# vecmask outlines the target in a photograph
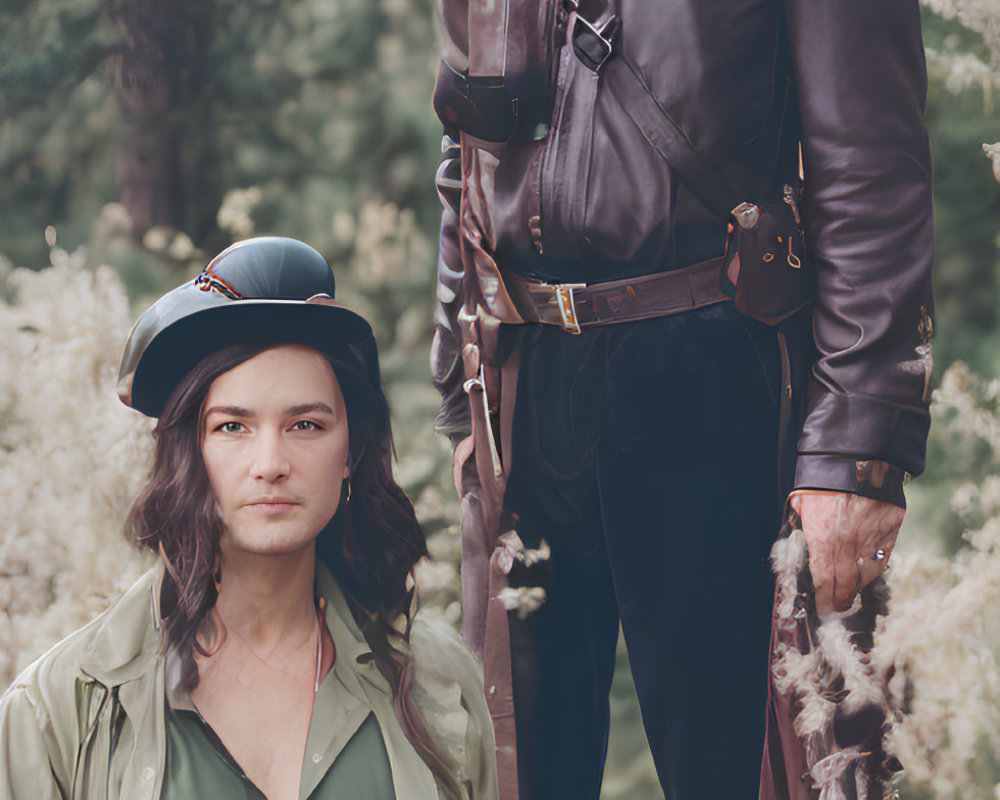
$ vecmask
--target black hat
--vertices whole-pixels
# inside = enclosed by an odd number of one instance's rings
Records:
[[[123,403],[149,416],[158,417],[179,381],[208,354],[235,344],[303,344],[358,366],[377,390],[380,385],[376,346],[368,321],[336,301],[334,274],[324,258],[310,246],[296,240],[277,237],[259,237],[234,244],[214,258],[196,278],[162,296],[139,317],[126,343],[119,371],[118,394]]]

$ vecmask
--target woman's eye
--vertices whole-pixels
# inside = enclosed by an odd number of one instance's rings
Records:
[[[305,431],[319,430],[320,428],[318,424],[310,420],[299,420],[292,425],[292,430]]]
[[[227,433],[237,433],[243,430],[242,424],[237,422],[229,421],[230,422],[225,422],[218,426],[217,430]]]

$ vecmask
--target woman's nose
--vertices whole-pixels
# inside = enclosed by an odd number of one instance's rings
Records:
[[[255,438],[254,447],[254,458],[251,470],[251,477],[269,482],[279,481],[289,476],[290,466],[280,434],[261,431]]]

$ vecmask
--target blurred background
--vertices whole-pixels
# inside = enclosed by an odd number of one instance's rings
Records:
[[[276,234],[302,238],[324,253],[336,271],[338,297],[374,321],[400,454],[396,475],[417,506],[434,558],[420,569],[425,606],[458,624],[458,505],[450,478],[450,446],[430,429],[438,403],[428,369],[439,209],[431,180],[440,156],[440,130],[429,104],[437,58],[433,0],[4,0],[0,19],[0,688],[42,651],[104,608],[145,566],[121,538],[121,520],[147,468],[149,423],[116,404],[114,385],[120,349],[133,319],[156,295],[195,275],[223,246],[250,235]],[[895,600],[879,646],[879,664],[892,665],[905,712],[893,736],[907,771],[901,794],[908,799],[1000,798],[1000,417],[1000,143],[1000,99],[1000,4],[993,0],[926,0],[923,8],[930,83],[927,117],[934,152],[936,189],[936,406],[927,474],[909,486],[910,509],[891,576]],[[660,798],[627,671],[627,652],[620,646],[604,797]]]

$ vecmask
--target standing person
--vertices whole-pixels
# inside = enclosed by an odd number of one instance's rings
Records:
[[[801,515],[819,610],[841,610],[886,567],[904,512],[903,477],[924,469],[931,359],[931,167],[922,116],[926,79],[917,0],[735,0],[555,0],[501,3],[443,0],[444,55],[434,101],[447,135],[437,185],[443,204],[434,376],[445,400],[437,426],[456,443],[456,481],[463,498],[464,635],[483,660],[497,736],[503,798],[597,798],[608,738],[608,698],[620,619],[649,743],[665,795],[672,800],[756,797],[759,790],[802,797],[799,776],[761,773],[768,706],[768,648],[773,581],[766,561],[787,501]]]
[[[427,549],[410,502],[391,474],[392,438],[371,329],[367,321],[334,300],[334,276],[319,252],[292,239],[260,238],[238,243],[217,256],[198,277],[160,298],[140,317],[124,350],[118,394],[126,405],[157,419],[153,470],[125,525],[133,541],[159,555],[159,563],[107,612],[51,649],[22,673],[0,699],[0,797],[4,800],[186,798],[490,798],[496,796],[492,732],[474,660],[454,633],[417,615],[411,569]]]

